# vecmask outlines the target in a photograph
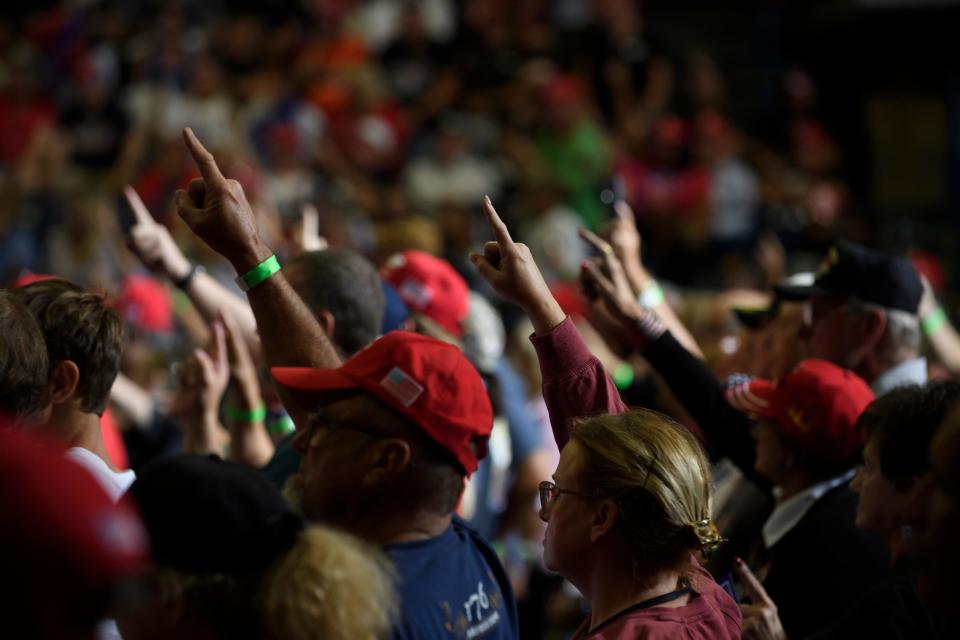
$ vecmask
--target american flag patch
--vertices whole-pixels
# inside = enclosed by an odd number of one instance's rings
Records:
[[[405,407],[411,406],[420,396],[424,390],[423,386],[418,383],[409,375],[399,368],[395,367],[390,371],[380,383],[380,386]]]

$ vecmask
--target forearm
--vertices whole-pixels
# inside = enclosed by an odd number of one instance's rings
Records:
[[[223,458],[226,441],[226,432],[215,412],[204,411],[194,416],[188,417],[184,426],[184,448],[187,453],[197,455],[216,455]]]
[[[695,339],[676,314],[668,302],[661,286],[642,265],[639,260],[625,260],[624,269],[631,287],[639,300],[646,292],[660,290],[657,294],[652,297],[654,302],[647,309],[656,313],[662,323],[685,349],[702,360],[705,358]]]
[[[183,289],[202,317],[209,323],[216,321],[220,313],[229,314],[234,318],[238,327],[242,332],[245,342],[254,354],[259,343],[257,336],[257,322],[249,305],[242,299],[237,297],[209,275],[205,273],[197,273]]]
[[[155,404],[151,395],[123,374],[119,373],[111,388],[110,399],[116,406],[126,414],[137,428],[144,429],[150,425],[152,418]]]
[[[274,452],[274,445],[266,428],[266,407],[257,381],[252,379],[238,382],[228,413],[231,439],[230,458],[234,460],[255,468],[261,468],[268,463]]]
[[[551,331],[532,338],[539,360],[543,382],[542,391],[547,407],[558,448],[562,449],[569,439],[570,424],[574,418],[590,415],[620,413],[627,410],[614,384],[599,361],[590,353],[571,320],[565,319]]]

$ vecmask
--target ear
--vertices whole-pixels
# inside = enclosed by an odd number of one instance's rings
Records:
[[[611,499],[604,499],[599,501],[593,516],[590,528],[590,541],[594,543],[609,533],[615,525],[619,517],[619,509],[616,503]]]
[[[411,458],[411,449],[410,444],[403,440],[396,438],[387,438],[379,441],[368,450],[368,454],[372,459],[372,463],[363,477],[362,484],[367,485],[379,485],[394,478],[405,470],[409,466]]]
[[[50,398],[52,404],[60,404],[64,402],[74,395],[80,376],[79,369],[73,361],[67,360],[62,360],[53,365],[50,370],[49,380],[50,388]]]
[[[882,338],[886,330],[887,318],[886,313],[878,309],[872,309],[863,316],[861,328],[863,337],[863,344],[867,345],[867,349],[872,350],[874,346],[878,344]]]
[[[319,310],[316,314],[317,319],[322,329],[328,338],[333,339],[336,328],[336,320],[333,314],[329,311],[324,309],[325,310]]]
[[[900,517],[901,523],[915,525],[924,523],[935,485],[933,474],[928,472],[913,481],[905,496]]]

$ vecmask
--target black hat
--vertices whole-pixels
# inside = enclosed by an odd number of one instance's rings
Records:
[[[831,248],[812,285],[806,286],[776,285],[775,290],[778,296],[786,300],[803,300],[813,296],[826,295],[850,298],[892,309],[897,309],[913,314],[917,313],[923,289],[919,275],[911,263],[905,258],[894,256],[852,243],[840,241]]]
[[[277,488],[259,472],[241,464],[224,461],[214,456],[175,455],[151,462],[140,471],[129,492],[139,508],[150,537],[153,560],[159,565],[194,574],[222,573],[239,574],[259,570],[292,546],[303,525],[302,519],[291,511]]]
[[[766,306],[754,307],[735,307],[732,311],[737,320],[748,329],[754,330],[762,327],[775,318],[779,312],[781,304],[784,300],[775,287],[773,299]],[[781,282],[779,286],[795,287],[811,285],[814,281],[814,274],[810,272],[801,272],[790,276]]]

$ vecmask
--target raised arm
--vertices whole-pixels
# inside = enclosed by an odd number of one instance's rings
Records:
[[[547,286],[527,246],[514,241],[489,199],[485,198],[483,205],[485,215],[496,240],[485,244],[482,253],[471,253],[470,259],[484,278],[505,298],[521,307],[531,319],[535,332],[532,340],[538,354],[543,380],[543,393],[558,447],[562,449],[568,440],[570,421],[576,417],[605,413],[617,413],[627,410],[613,383],[598,360],[590,353],[573,324],[560,307]]]
[[[265,262],[273,253],[260,237],[251,208],[239,183],[224,177],[211,153],[203,146],[188,127],[184,132],[185,143],[201,171],[202,179],[192,180],[187,191],[178,190],[175,197],[179,215],[197,236],[231,263],[238,274],[243,275]],[[336,350],[309,309],[279,271],[249,289],[247,295],[258,326],[265,361],[271,366],[300,366],[316,368],[334,368],[341,362]],[[298,425],[305,414],[287,396],[284,403]]]
[[[122,190],[135,218],[135,223],[130,229],[127,244],[147,267],[181,287],[208,325],[223,315],[229,315],[234,318],[249,348],[256,352],[259,347],[256,322],[252,311],[246,301],[236,296],[221,285],[213,278],[193,265],[176,244],[166,227],[157,223],[136,191],[129,185]]]
[[[705,363],[683,347],[655,314],[642,308],[634,297],[621,264],[612,251],[603,251],[603,256],[585,263],[582,280],[586,294],[593,304],[604,305],[611,316],[619,323],[623,334],[631,345],[641,353],[662,378],[686,410],[697,422],[708,438],[707,447],[712,453],[726,455],[751,479],[766,484],[754,471],[755,448],[750,433],[750,418],[727,403],[725,399],[725,387]]]
[[[637,229],[634,213],[629,205],[623,200],[618,200],[614,208],[616,215],[609,225],[604,234],[609,241],[609,245],[618,259],[622,262],[626,277],[637,300],[648,309],[656,313],[664,325],[689,352],[701,359],[705,357],[693,336],[675,313],[663,293],[663,289],[642,263],[641,254],[642,239]],[[593,239],[583,236],[597,248],[602,249]]]

